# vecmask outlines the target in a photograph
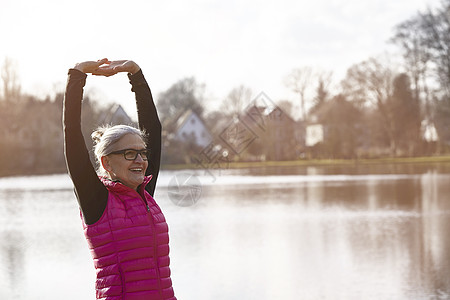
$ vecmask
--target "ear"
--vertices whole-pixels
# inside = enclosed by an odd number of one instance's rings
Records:
[[[112,168],[111,167],[109,158],[106,156],[102,156],[101,159],[101,164],[104,169],[108,172],[112,172]]]

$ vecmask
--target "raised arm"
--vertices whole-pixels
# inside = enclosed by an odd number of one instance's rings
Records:
[[[145,131],[147,135],[147,146],[150,151],[149,165],[146,172],[146,175],[152,175],[153,177],[150,183],[146,186],[146,189],[153,197],[160,168],[161,146],[161,125],[148,83],[145,79],[141,69],[134,61],[126,60],[110,61],[93,71],[92,74],[96,75],[111,76],[119,72],[128,72],[129,79],[132,86],[132,90],[135,94],[139,125],[140,129]]]
[[[78,202],[86,224],[92,224],[99,220],[106,206],[108,194],[107,190],[99,179],[93,166],[90,160],[88,151],[85,144],[81,129],[81,112],[83,89],[86,81],[87,73],[94,71],[100,65],[106,61],[102,60],[97,62],[87,62],[75,65],[75,68],[69,70],[68,78],[64,100],[63,115],[64,139],[64,146],[66,162],[69,174],[74,184]]]
[[[132,91],[135,92],[138,120],[140,129],[145,131],[147,135],[147,147],[150,151],[149,165],[146,172],[146,175],[152,175],[153,177],[149,184],[145,188],[153,197],[160,168],[161,144],[161,125],[154,102],[152,96],[151,91],[143,75],[142,70],[140,70],[134,74],[128,74],[132,87]]]

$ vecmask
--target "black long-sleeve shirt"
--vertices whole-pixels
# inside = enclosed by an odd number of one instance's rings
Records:
[[[70,69],[69,71],[67,84],[64,101],[63,118],[65,155],[67,167],[71,178],[74,184],[76,196],[86,224],[92,224],[99,220],[103,213],[106,207],[108,196],[108,191],[99,179],[95,170],[90,160],[88,151],[85,144],[81,129],[81,110],[83,93],[83,89],[86,82],[87,74],[75,69]],[[147,133],[147,147],[150,151],[149,164],[145,175],[153,175],[152,179],[146,187],[146,189],[153,197],[160,166],[161,144],[161,126],[151,92],[141,70],[136,73],[128,75],[136,100],[139,128]]]

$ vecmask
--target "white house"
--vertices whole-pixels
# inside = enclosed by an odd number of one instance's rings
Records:
[[[306,146],[311,147],[319,143],[324,141],[324,129],[322,124],[310,124],[312,125],[307,125],[306,129],[306,133],[305,142]]]
[[[435,142],[439,139],[436,128],[433,122],[429,122],[431,121],[425,119],[421,122],[422,138],[428,142]]]
[[[100,118],[103,121],[100,123],[106,124],[117,125],[121,124],[126,125],[132,125],[133,123],[132,119],[130,118],[121,105],[117,104],[115,104],[111,106],[109,110],[104,113]]]
[[[198,145],[204,147],[208,146],[212,141],[212,136],[204,123],[196,113],[191,110],[188,110],[180,116],[176,122],[176,128],[174,134],[174,139],[182,141],[193,141]]]

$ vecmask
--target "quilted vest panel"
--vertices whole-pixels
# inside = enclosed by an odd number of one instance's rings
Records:
[[[173,290],[170,275],[170,270],[168,225],[160,208],[152,197],[145,190],[145,185],[150,181],[151,175],[144,180],[140,188],[140,193],[120,183],[101,178],[109,193],[107,206],[100,220],[90,226],[83,222],[84,233],[88,243],[97,273],[96,286],[96,293],[97,299],[117,300],[146,300],[161,299],[176,300]]]

